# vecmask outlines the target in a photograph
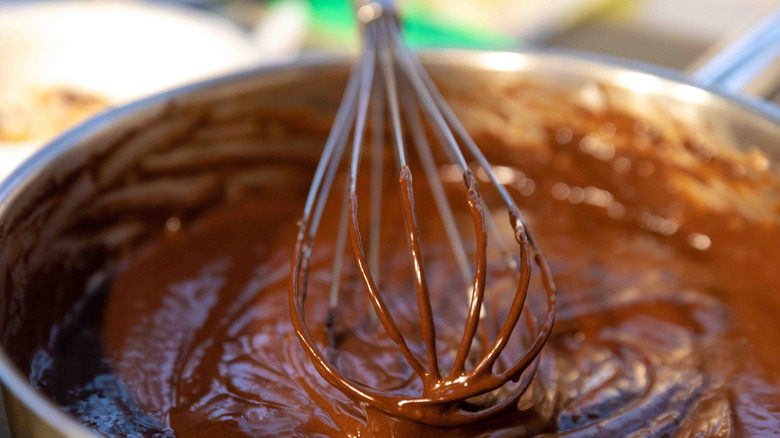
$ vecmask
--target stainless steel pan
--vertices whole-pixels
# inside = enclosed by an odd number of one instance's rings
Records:
[[[212,124],[244,114],[287,107],[334,108],[350,59],[327,57],[307,57],[291,63],[234,74],[161,94],[105,113],[64,134],[28,160],[0,185],[0,339],[0,373],[9,421],[15,437],[39,437],[75,438],[93,435],[30,385],[28,377],[19,370],[20,353],[33,347],[19,344],[19,333],[45,332],[45,320],[57,320],[56,299],[35,288],[35,267],[57,256],[61,243],[56,238],[68,216],[103,201],[102,194],[131,165],[162,142],[177,145],[182,132],[220,132]],[[758,74],[766,69],[780,47],[780,13],[774,13],[752,33],[747,33],[726,48],[724,56],[710,56],[692,77],[648,65],[580,53],[540,52],[439,51],[427,53],[423,58],[448,95],[457,97],[465,89],[480,89],[493,84],[519,80],[539,82],[541,89],[556,90],[572,98],[597,101],[607,93],[612,103],[658,123],[671,119],[722,144],[741,149],[756,147],[765,153],[771,163],[780,163],[780,108],[731,93],[739,89],[771,91],[767,77]],[[130,231],[114,226],[109,236],[121,241]],[[23,309],[25,294],[39,294],[33,308]],[[56,270],[45,275],[58,276]]]

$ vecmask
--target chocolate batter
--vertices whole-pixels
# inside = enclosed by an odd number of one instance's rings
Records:
[[[322,380],[303,352],[291,325],[287,297],[289,264],[303,202],[307,179],[288,180],[286,190],[218,206],[186,227],[171,227],[164,237],[126,259],[121,270],[94,284],[74,315],[33,358],[31,381],[104,437],[376,436],[415,433],[427,436],[726,436],[766,436],[780,432],[780,298],[780,273],[772,265],[780,256],[780,218],[777,205],[778,181],[760,156],[723,152],[692,138],[673,142],[651,126],[620,113],[582,114],[579,125],[556,124],[546,127],[544,147],[524,148],[485,132],[476,139],[517,201],[548,257],[559,293],[555,324],[528,392],[509,413],[489,421],[456,429],[432,429],[400,420],[377,430],[372,408],[356,404]],[[421,382],[380,327],[371,321],[369,305],[354,259],[348,252],[335,328],[338,349],[329,347],[326,325],[328,291],[340,196],[333,196],[312,255],[306,315],[314,339],[342,373],[369,386],[402,395],[420,395]],[[440,357],[453,357],[460,341],[469,303],[425,184],[418,183],[415,198]],[[399,193],[387,189],[384,221],[380,289],[413,353],[425,358],[406,240],[399,225],[403,220]],[[494,338],[518,286],[497,254],[488,254],[486,305],[488,332]],[[460,176],[443,166],[441,172],[472,251],[475,243]],[[516,360],[529,343],[526,327],[520,324],[498,367]],[[545,295],[538,279],[531,282],[527,306],[538,314],[545,312]],[[488,205],[502,222],[507,215],[487,192]],[[398,175],[389,168],[386,182]]]

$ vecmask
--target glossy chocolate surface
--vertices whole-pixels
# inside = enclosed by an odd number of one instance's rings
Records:
[[[287,299],[290,256],[315,151],[277,155],[280,171],[273,188],[216,204],[184,225],[168,219],[164,236],[131,254],[98,281],[30,361],[31,381],[82,421],[105,436],[226,437],[316,435],[322,436],[419,435],[430,436],[531,436],[545,433],[578,436],[760,436],[780,430],[780,299],[780,274],[773,266],[780,253],[778,179],[759,153],[745,154],[711,145],[695,136],[674,137],[657,127],[614,110],[598,113],[574,106],[543,122],[536,131],[490,129],[502,121],[491,118],[477,140],[517,200],[550,261],[559,294],[555,328],[544,349],[532,385],[513,411],[489,421],[459,429],[437,429],[383,417],[377,424],[371,407],[359,406],[324,381],[310,364],[293,333]],[[348,255],[336,328],[339,349],[329,349],[325,324],[333,241],[338,220],[335,204],[324,221],[312,262],[306,311],[312,335],[342,373],[367,384],[403,395],[419,394],[421,385],[393,342],[370,320],[368,303],[352,258]],[[457,349],[469,304],[425,185],[414,191],[437,332],[437,349],[443,353]],[[414,353],[425,357],[407,249],[399,224],[403,222],[398,193],[388,192],[383,240],[381,288]],[[505,311],[517,285],[494,254],[488,267],[487,310],[497,316]],[[475,246],[461,180],[446,167],[440,168],[470,248]],[[527,345],[520,325],[502,359],[517,359]],[[528,306],[537,310],[545,308],[540,284],[531,282]],[[288,136],[311,136],[303,122],[287,128]],[[501,221],[507,212],[494,211]]]

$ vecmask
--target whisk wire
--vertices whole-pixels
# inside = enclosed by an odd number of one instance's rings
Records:
[[[423,82],[423,76],[421,76],[420,68],[416,67],[411,55],[400,39],[399,30],[396,24],[390,24],[391,30],[389,33],[391,37],[390,42],[397,56],[398,61],[407,78],[415,91],[425,113],[432,121],[432,125],[436,127],[446,127],[440,132],[446,140],[443,145],[445,148],[449,148],[450,152],[464,173],[469,171],[467,162],[454,136],[450,130],[446,128],[447,124],[432,95]],[[468,186],[468,180],[464,175],[464,181]]]
[[[395,26],[396,32],[391,32],[394,47],[399,55],[399,61],[417,92],[430,117],[434,119],[434,125],[443,128],[443,134],[451,148],[457,150],[456,159],[465,161],[448,126],[453,128],[488,177],[509,210],[510,222],[515,232],[515,240],[521,245],[520,286],[509,315],[493,346],[474,370],[474,374],[490,370],[503,349],[518,320],[524,307],[531,267],[528,258],[526,242],[534,252],[534,263],[540,268],[543,286],[547,292],[547,301],[548,311],[543,324],[536,337],[532,346],[520,360],[507,371],[517,372],[526,366],[524,358],[537,356],[550,333],[554,319],[555,289],[546,259],[526,225],[525,220],[514,200],[498,179],[487,159],[439,91],[429,74],[417,58],[411,55],[401,41],[400,32],[395,22],[389,26]],[[513,258],[499,238],[498,243],[511,267],[518,267]],[[498,229],[488,212],[488,224],[490,229]],[[532,315],[526,312],[529,328],[533,331]],[[468,167],[462,164],[465,170],[464,180],[468,181]],[[517,304],[519,311],[514,311]]]
[[[307,241],[312,240],[318,229],[318,225],[321,214],[312,214],[312,210],[322,193],[329,193],[334,178],[327,178],[326,173],[335,176],[335,171],[332,163],[339,163],[350,129],[348,128],[352,123],[355,117],[354,104],[358,89],[359,83],[356,79],[358,75],[360,64],[356,64],[351,71],[349,79],[330,132],[324,146],[321,158],[315,171],[310,189],[304,207],[302,222],[314,221],[308,230]],[[320,201],[316,204],[325,204]]]
[[[423,328],[422,333],[428,360],[428,374],[435,378],[439,378],[438,362],[433,314],[425,273],[414,201],[412,174],[407,160],[403,129],[401,122],[400,109],[394,63],[392,59],[391,48],[387,41],[389,37],[387,23],[383,20],[378,23],[379,40],[383,42],[380,57],[383,75],[385,82],[393,130],[393,139],[400,168],[400,180],[405,222],[414,276],[419,316]]]
[[[364,43],[363,54],[361,61],[357,114],[353,136],[352,155],[350,162],[349,184],[351,193],[357,192],[357,177],[365,131],[366,122],[376,60],[376,28],[367,26],[366,31],[374,35],[365,38]]]
[[[371,160],[371,182],[369,248],[369,266],[378,285],[381,286],[380,265],[381,230],[382,208],[382,193],[384,169],[384,117],[385,95],[381,84],[382,78],[381,72],[377,72],[377,79],[374,89],[374,97],[372,103],[371,126],[372,137]],[[376,323],[376,315],[372,310],[370,314],[372,323]],[[341,211],[343,215],[347,211],[346,204]]]
[[[348,217],[347,212],[350,192],[347,186],[345,186],[341,209],[336,241],[334,249],[334,257],[332,271],[330,290],[329,299],[329,312],[327,320],[328,333],[331,340],[331,344],[334,344],[333,339],[333,329],[335,322],[335,310],[338,305],[341,275],[343,267],[343,261],[346,244],[347,235]]]
[[[298,240],[303,253],[300,258],[302,275],[300,287],[301,303],[305,302],[308,289],[308,271],[313,241],[319,227],[320,221],[345,148],[349,132],[348,126],[352,125],[355,115],[354,102],[358,88],[357,73],[359,69],[357,64],[350,74],[345,92],[335,118],[334,123],[323,150],[322,156],[317,166],[309,193],[304,208],[304,213],[300,221]],[[309,230],[304,236],[304,230]]]
[[[326,380],[357,400],[393,414],[424,422],[459,425],[487,418],[513,405],[525,391],[535,370],[539,353],[551,331],[555,304],[555,290],[546,260],[532,237],[514,200],[495,175],[489,163],[419,61],[403,44],[394,11],[384,11],[390,1],[361,6],[363,48],[359,61],[352,71],[331,132],[323,150],[305,206],[294,257],[289,298],[293,320],[300,341],[315,367]],[[398,347],[404,359],[424,384],[421,396],[413,399],[362,385],[342,375],[322,354],[308,332],[303,311],[312,246],[351,132],[352,144],[334,254],[327,326],[331,348],[337,348],[334,329],[347,235],[350,240],[358,271],[376,317],[387,335]],[[413,180],[404,140],[402,113],[410,130],[410,135],[463,280],[469,287],[469,306],[464,330],[446,378],[441,376],[432,304],[427,282],[415,204]],[[382,177],[385,109],[389,116],[394,155],[398,166],[405,227],[413,273],[422,338],[427,356],[427,368],[413,353],[383,298],[378,286],[380,234],[382,215]],[[446,157],[460,168],[467,191],[466,200],[476,234],[475,273],[472,268],[425,132],[419,108],[439,140]],[[488,235],[495,240],[509,267],[518,277],[518,285],[506,318],[491,343],[483,320],[488,261]],[[467,153],[485,174],[508,210],[515,241],[520,245],[519,264],[505,244],[466,159]],[[371,116],[370,256],[366,256],[358,219],[358,176],[369,111]],[[532,270],[532,261],[541,269],[541,281],[547,295],[547,311],[543,324],[538,327],[531,311],[525,307]],[[496,373],[494,368],[523,315],[532,341],[525,353]],[[502,388],[509,380],[517,382],[500,401],[477,410],[463,408],[462,401]],[[475,365],[467,369],[469,356],[479,350]],[[480,349],[474,349],[478,330]]]
[[[464,285],[471,286],[472,271],[465,246],[459,232],[453,212],[449,204],[445,190],[438,173],[434,157],[431,151],[418,110],[414,106],[414,100],[407,86],[399,87],[402,89],[404,112],[417,154],[430,187],[434,202],[441,217],[443,225],[455,257]]]

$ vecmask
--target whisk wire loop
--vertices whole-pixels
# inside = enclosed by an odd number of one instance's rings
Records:
[[[301,344],[320,375],[354,400],[391,414],[424,423],[451,426],[463,425],[494,416],[516,404],[531,382],[540,354],[554,322],[555,289],[547,262],[529,231],[515,201],[496,176],[485,156],[452,110],[417,57],[402,43],[399,21],[385,1],[361,12],[363,50],[347,82],[346,89],[317,167],[299,227],[289,292],[292,320]],[[424,386],[419,397],[409,397],[370,387],[345,377],[323,354],[308,332],[304,309],[312,247],[351,133],[352,141],[333,261],[327,322],[329,349],[339,348],[334,334],[346,240],[348,236],[359,274],[377,320]],[[460,272],[468,291],[469,304],[464,330],[447,373],[440,369],[433,307],[425,272],[410,163],[405,141],[404,120]],[[427,361],[425,365],[412,350],[389,309],[378,286],[380,259],[384,122],[386,109],[397,164],[405,228],[412,267],[423,344]],[[460,168],[467,193],[466,202],[474,226],[476,246],[473,269],[425,132],[420,110],[441,144],[445,156]],[[488,236],[494,242],[519,282],[505,320],[497,330],[496,338],[490,343],[484,303],[488,268]],[[508,211],[514,239],[519,246],[519,262],[504,242],[465,156],[473,158],[472,165],[484,173]],[[358,177],[369,116],[371,124],[371,185],[369,253],[367,257],[358,219]],[[533,264],[540,268],[541,283],[547,295],[547,311],[541,326],[526,305]],[[494,370],[524,314],[530,344],[518,360],[502,361],[503,372]],[[516,382],[489,405],[471,406],[471,399],[504,387],[511,381]]]

